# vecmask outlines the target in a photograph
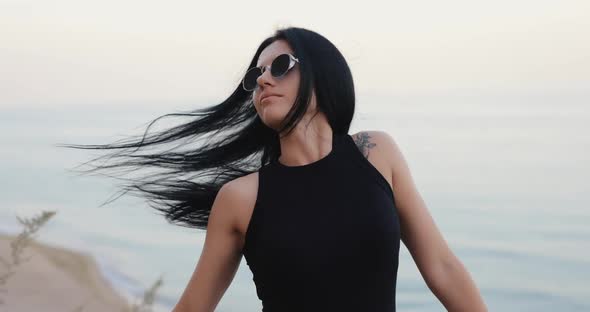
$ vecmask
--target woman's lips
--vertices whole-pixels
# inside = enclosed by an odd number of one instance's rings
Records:
[[[261,101],[261,103],[268,99],[270,99],[274,97],[280,97],[276,95],[271,95],[269,96],[264,97]]]

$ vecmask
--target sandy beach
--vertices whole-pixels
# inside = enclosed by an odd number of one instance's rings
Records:
[[[83,253],[33,242],[25,248],[21,258],[29,258],[31,259],[13,268],[16,273],[10,277],[0,293],[0,298],[4,299],[4,304],[0,304],[0,311],[21,312],[53,311],[66,312],[82,311],[87,312],[124,311],[128,306],[124,297],[117,292],[102,275],[98,266],[92,256]],[[3,259],[12,260],[11,254],[10,241],[15,237],[0,234],[0,255]],[[2,273],[6,272],[2,266]]]

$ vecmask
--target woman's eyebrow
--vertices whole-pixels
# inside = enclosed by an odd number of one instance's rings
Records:
[[[274,55],[271,59],[271,63],[272,61],[273,60],[278,56],[276,55]],[[257,65],[257,67],[262,67],[262,65]]]
[[[262,62],[259,66],[258,64],[257,67],[262,67],[263,66]]]

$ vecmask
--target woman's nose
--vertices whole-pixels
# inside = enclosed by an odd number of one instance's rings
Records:
[[[270,72],[270,70],[266,69],[265,69],[261,75],[257,78],[257,84],[261,86],[265,84],[272,84],[273,79],[272,78]]]

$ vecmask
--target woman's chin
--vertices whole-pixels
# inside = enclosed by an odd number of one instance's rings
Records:
[[[262,115],[262,119],[266,125],[274,129],[278,128],[285,117],[287,115],[283,112],[277,112],[279,111],[273,112],[273,111],[269,109],[270,110],[264,110],[263,114]]]

